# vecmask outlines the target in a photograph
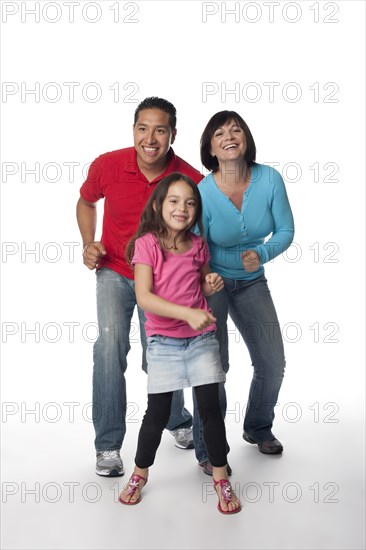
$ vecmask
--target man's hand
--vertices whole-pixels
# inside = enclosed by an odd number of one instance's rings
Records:
[[[249,272],[253,272],[259,269],[260,266],[260,262],[258,254],[253,250],[248,250],[242,253],[242,258],[243,264],[245,271]]]
[[[106,250],[103,244],[99,241],[95,241],[86,244],[83,249],[83,261],[86,266],[91,270],[95,269],[98,264],[98,259],[106,254]]]
[[[193,330],[202,330],[208,326],[216,321],[216,318],[206,310],[197,309],[189,308],[189,311],[185,319],[190,326]]]

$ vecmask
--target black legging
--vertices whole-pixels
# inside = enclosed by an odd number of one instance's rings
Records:
[[[224,467],[227,463],[227,456],[226,433],[225,426],[220,407],[219,398],[219,385],[215,383],[195,387],[194,389],[197,401],[198,409],[202,423],[203,435],[209,458],[212,465],[216,467]],[[154,462],[156,453],[161,440],[162,433],[169,419],[173,392],[156,394],[148,394],[148,407],[143,419],[138,438],[138,445],[135,460],[136,466],[142,469],[150,467]]]

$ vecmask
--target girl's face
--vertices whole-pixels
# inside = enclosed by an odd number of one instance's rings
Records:
[[[173,236],[182,231],[191,227],[195,217],[196,211],[196,202],[193,191],[187,183],[181,180],[178,180],[170,185],[166,196],[162,205],[162,216],[165,224]]]

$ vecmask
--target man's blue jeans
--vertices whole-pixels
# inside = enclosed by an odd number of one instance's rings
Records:
[[[96,272],[97,284],[97,310],[99,330],[99,336],[94,345],[93,355],[94,359],[93,382],[93,421],[96,435],[95,442],[95,450],[119,450],[122,445],[126,430],[125,420],[127,403],[125,373],[127,366],[127,355],[130,349],[130,338],[131,321],[136,304],[137,306],[133,281],[107,268],[101,268]],[[184,391],[175,391],[173,397],[171,415],[166,428],[170,430],[192,426],[192,416],[184,407]],[[138,307],[139,324],[142,349],[142,368],[146,373],[146,337],[144,329],[145,317],[143,311]]]
[[[248,349],[254,369],[244,421],[244,430],[255,442],[260,443],[273,437],[272,428],[274,417],[274,408],[276,404],[284,375],[285,363],[283,341],[277,316],[265,276],[263,275],[253,281],[243,281],[224,278],[225,285],[223,290],[207,298],[208,303],[217,319],[217,337],[219,342],[222,365],[225,372],[229,371],[229,361],[227,319],[229,314],[245,343]],[[196,413],[197,407],[195,402],[193,432],[196,456],[199,462],[207,460],[207,452],[205,448],[198,415]],[[225,418],[226,411],[226,398],[224,384],[221,384],[220,400],[222,413]]]

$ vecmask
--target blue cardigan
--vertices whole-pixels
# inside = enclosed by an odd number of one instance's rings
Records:
[[[252,173],[250,183],[244,194],[241,212],[218,187],[211,173],[200,182],[198,188],[202,197],[203,207],[203,225],[211,256],[210,265],[212,270],[227,278],[243,280],[251,280],[257,278],[264,273],[263,264],[273,259],[289,247],[293,239],[294,233],[294,222],[284,183],[280,173],[272,167],[255,163],[252,167]],[[241,253],[249,249],[254,250],[258,253],[261,263],[260,268],[254,272],[245,272],[241,258]]]

